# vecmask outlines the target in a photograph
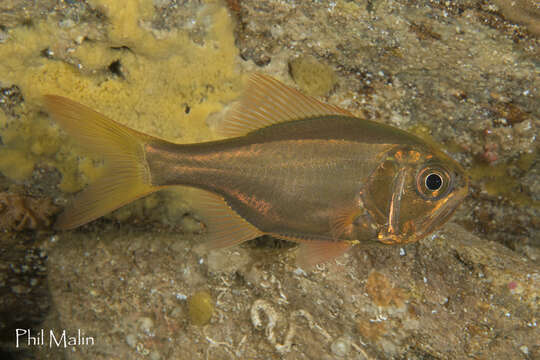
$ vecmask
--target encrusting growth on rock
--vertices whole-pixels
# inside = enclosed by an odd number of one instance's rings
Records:
[[[0,193],[0,230],[10,231],[34,230],[47,228],[51,226],[53,216],[60,210],[57,206],[53,204],[49,198],[38,198],[5,192]]]

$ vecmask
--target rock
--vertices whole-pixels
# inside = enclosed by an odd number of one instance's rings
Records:
[[[164,0],[130,0],[120,3],[93,0],[88,2],[10,0],[0,2],[0,53],[5,55],[0,63],[0,155],[5,173],[0,176],[0,193],[18,182],[32,197],[50,199],[58,206],[100,174],[100,158],[84,157],[40,109],[43,93],[66,94],[134,128],[183,143],[217,138],[204,124],[208,114],[220,118],[224,106],[232,103],[240,93],[242,76],[249,72],[265,72],[304,88],[291,59],[310,59],[332,73],[316,95],[361,117],[404,128],[449,152],[471,175],[472,192],[447,226],[417,244],[359,246],[337,260],[305,272],[294,266],[294,250],[264,246],[265,240],[209,253],[200,250],[205,230],[185,192],[161,192],[80,229],[56,235],[51,229],[54,211],[42,217],[28,202],[0,233],[0,353],[41,359],[178,358],[238,358],[373,359],[540,358],[538,343],[540,218],[540,168],[537,139],[540,111],[537,81],[538,46],[531,0],[507,2],[390,0],[293,2],[244,1],[178,3]],[[64,329],[72,335],[80,329],[97,340],[94,346],[15,348],[12,340],[15,327],[38,329]],[[188,302],[202,289],[211,295],[212,316],[195,326]]]

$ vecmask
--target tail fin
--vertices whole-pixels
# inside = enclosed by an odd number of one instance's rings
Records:
[[[149,170],[145,159],[144,144],[152,140],[153,138],[117,123],[83,105],[77,103],[66,98],[54,95],[45,95],[44,100],[46,108],[66,132],[84,147],[99,154],[103,154],[106,158],[104,175],[94,183],[90,185],[73,200],[64,210],[56,220],[55,229],[71,229],[89,222],[106,214],[138,198],[160,189],[151,185]]]

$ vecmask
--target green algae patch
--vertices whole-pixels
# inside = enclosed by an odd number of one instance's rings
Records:
[[[516,205],[527,206],[540,207],[540,202],[534,200],[531,195],[521,189],[521,179],[510,176],[510,168],[515,166],[523,171],[529,168],[533,163],[535,154],[523,154],[517,159],[508,163],[488,164],[478,161],[473,164],[472,168],[467,171],[473,183],[480,184],[489,196],[500,196],[504,197]]]
[[[289,69],[292,77],[299,87],[306,93],[313,96],[323,96],[328,94],[334,86],[336,82],[336,77],[334,71],[331,66],[320,62],[314,58],[309,56],[303,56],[290,61],[289,65]]]
[[[529,170],[534,164],[540,154],[540,149],[537,149],[536,153],[525,153],[520,156],[516,162],[516,164],[520,170],[525,171],[529,171]]]
[[[199,326],[206,325],[210,320],[214,311],[214,302],[211,296],[208,292],[204,291],[197,292],[188,299],[188,310],[191,323]]]
[[[431,146],[436,149],[441,149],[441,148],[446,150],[450,153],[458,153],[463,151],[463,148],[457,143],[451,140],[446,140],[443,145],[440,141],[439,143],[432,135],[429,127],[422,124],[418,124],[409,128],[408,131],[421,139],[427,143]]]
[[[0,129],[4,128],[7,124],[7,118],[5,114],[1,111],[0,112]]]
[[[225,8],[216,2],[203,3],[194,16],[196,22],[207,24],[202,44],[192,41],[186,29],[156,30],[151,25],[155,12],[152,0],[133,0],[118,2],[92,0],[88,3],[107,18],[103,23],[80,23],[73,27],[64,27],[51,14],[47,20],[9,30],[7,40],[1,44],[0,83],[8,85],[18,85],[25,100],[17,119],[0,114],[0,136],[4,144],[0,147],[5,159],[0,164],[0,171],[14,181],[22,181],[30,176],[35,165],[46,164],[56,168],[62,173],[61,191],[76,192],[100,175],[100,154],[85,154],[42,113],[41,99],[44,94],[62,95],[88,106],[121,123],[141,131],[179,143],[199,142],[216,138],[207,127],[205,121],[209,114],[218,112],[239,95],[241,79],[235,71],[237,52],[234,41],[232,20]]]

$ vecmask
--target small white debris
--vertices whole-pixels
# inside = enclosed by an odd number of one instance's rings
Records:
[[[138,319],[139,329],[143,332],[148,335],[151,331],[154,325],[153,320],[148,317],[142,317]]]
[[[255,328],[259,330],[263,328],[263,322],[261,319],[260,314],[261,310],[265,315],[268,321],[267,330],[267,334],[273,329],[277,321],[277,314],[271,305],[267,302],[263,300],[259,299],[254,302],[251,308],[251,317],[252,323]]]
[[[71,19],[64,19],[59,22],[59,26],[62,28],[71,28],[76,25],[74,21]]]
[[[345,337],[338,337],[331,345],[331,350],[333,354],[339,357],[347,357],[351,349],[351,340]]]
[[[135,348],[137,341],[137,339],[135,335],[133,334],[128,334],[126,337],[126,342],[130,347]]]
[[[281,37],[282,36],[284,32],[281,26],[277,24],[273,24],[270,30],[272,37],[276,39]]]
[[[264,300],[258,299],[253,304],[251,308],[250,315],[253,326],[258,330],[264,330],[268,342],[273,345],[278,353],[283,354],[290,352],[293,344],[293,340],[296,331],[295,320],[298,317],[303,317],[308,323],[310,329],[319,333],[329,342],[331,341],[331,336],[320,326],[315,322],[312,315],[306,311],[301,309],[291,312],[289,320],[288,329],[281,344],[276,337],[275,328],[281,317],[279,315],[271,304]],[[260,315],[261,311],[265,315],[263,320]]]

